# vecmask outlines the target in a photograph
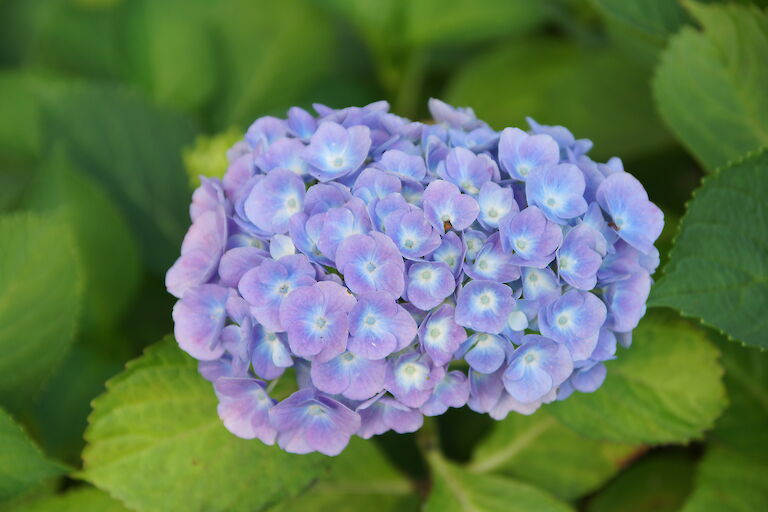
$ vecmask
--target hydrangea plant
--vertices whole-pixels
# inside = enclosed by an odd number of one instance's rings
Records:
[[[577,139],[563,126],[544,126],[529,118],[530,131],[510,127],[498,132],[476,117],[471,108],[456,108],[433,98],[428,105],[435,123],[414,122],[390,113],[386,101],[338,110],[315,104],[316,115],[294,106],[284,119],[262,116],[228,152],[229,168],[222,179],[202,177],[190,206],[191,225],[181,247],[181,255],[166,275],[167,290],[179,299],[172,312],[179,346],[199,361],[199,371],[216,389],[220,419],[234,435],[277,445],[289,452],[339,454],[354,434],[366,438],[392,430],[401,434],[419,429],[424,419],[464,405],[499,420],[511,413],[532,414],[544,403],[567,399],[573,392],[594,393],[606,377],[605,361],[615,358],[617,342],[628,347],[641,317],[660,255],[653,245],[663,228],[663,215],[637,179],[624,170],[618,157],[601,164],[590,159],[591,140]]]

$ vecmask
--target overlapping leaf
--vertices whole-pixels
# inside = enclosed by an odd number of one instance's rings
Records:
[[[8,413],[0,408],[0,502],[9,499],[33,488],[47,479],[62,475],[66,471],[63,466],[47,459],[40,451]]]
[[[742,160],[706,179],[689,204],[663,277],[653,288],[650,304],[675,307],[685,315],[701,318],[705,323],[720,329],[730,336],[750,345],[768,347],[768,317],[764,312],[768,307],[768,151],[764,150]]]
[[[80,306],[81,288],[80,265],[68,225],[61,216],[47,216],[26,214],[0,215],[0,323],[0,403],[13,410],[25,405],[60,363],[73,342]]]
[[[593,491],[620,470],[623,464],[639,447],[635,446],[587,439],[561,424],[544,410],[530,416],[512,414],[495,425],[490,435],[479,444],[468,469],[474,473],[495,472],[537,485],[566,500],[572,500]]]
[[[718,352],[707,339],[704,331],[665,312],[654,312],[643,319],[633,334],[633,344],[629,349],[620,351],[617,359],[606,363],[608,375],[604,384],[598,391],[588,394],[577,394],[550,406],[549,411],[566,425],[588,437],[631,443],[661,443],[682,442],[701,437],[704,431],[709,430],[726,405],[725,391],[721,379],[722,370],[717,360]]]
[[[198,375],[195,361],[182,352],[172,338],[166,338],[128,366],[127,370],[109,382],[107,392],[96,400],[86,433],[87,446],[84,452],[84,478],[122,500],[131,508],[142,510],[206,510],[249,511],[288,499],[307,487],[326,467],[328,459],[318,455],[292,455],[257,441],[237,438],[225,429],[216,413],[216,401],[211,385]]]
[[[703,32],[687,26],[672,38],[659,63],[653,85],[658,108],[670,128],[706,169],[713,170],[745,154],[768,144],[768,96],[764,93],[768,78],[768,13],[754,5],[718,4],[708,5],[686,2],[694,17],[703,25]]]
[[[474,474],[446,460],[438,452],[432,452],[428,458],[432,472],[432,489],[424,508],[425,512],[519,512],[535,510],[539,512],[567,512],[572,510],[569,506],[535,487],[496,475],[484,475]]]

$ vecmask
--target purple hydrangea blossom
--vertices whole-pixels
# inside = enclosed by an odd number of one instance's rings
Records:
[[[502,246],[505,251],[513,252],[513,261],[520,265],[538,268],[545,268],[555,258],[555,253],[563,238],[561,227],[546,218],[543,212],[535,206],[529,206],[518,213],[506,216],[500,222],[499,232]]]
[[[526,193],[528,204],[538,206],[550,220],[559,224],[566,224],[569,220],[581,215],[587,211],[588,205],[584,198],[585,186],[584,175],[576,165],[566,163],[538,169],[530,173],[526,182]]]
[[[288,231],[289,220],[293,215],[302,211],[305,192],[304,182],[297,175],[287,169],[276,169],[268,174],[262,179],[256,182],[244,204],[244,209],[247,219],[260,229],[269,233],[284,233]]]
[[[476,200],[470,196],[461,193],[456,185],[447,181],[437,180],[429,184],[423,193],[423,202],[426,215],[431,224],[442,233],[451,229],[463,230],[473,223],[479,213],[479,207]]]
[[[382,395],[374,398],[361,405],[357,410],[361,418],[361,425],[357,435],[365,439],[393,430],[398,433],[409,433],[417,430],[423,425],[423,416],[418,410],[407,406],[394,399]]]
[[[353,235],[344,239],[339,246],[336,256],[336,266],[343,276],[346,284],[353,293],[366,293],[378,291],[385,291],[397,298],[402,295],[405,287],[404,262],[397,247],[389,237],[379,232],[373,232],[369,235]]]
[[[474,280],[460,289],[458,295],[455,318],[459,325],[478,331],[495,334],[501,333],[504,328],[507,318],[515,305],[512,296],[512,290],[506,285],[490,280]]]
[[[596,197],[600,206],[610,217],[618,235],[628,243],[643,253],[648,253],[652,251],[654,241],[660,236],[663,226],[663,214],[659,208],[648,200],[647,193],[638,180],[628,173],[624,172],[618,172],[607,177],[597,190]]]
[[[283,257],[279,261],[265,260],[258,266],[247,271],[242,277],[238,285],[238,289],[243,298],[251,305],[251,311],[256,321],[269,330],[277,332],[285,331],[280,321],[280,307],[284,299],[295,289],[299,287],[312,285],[315,281],[316,272],[304,255],[292,255]]]
[[[396,303],[393,296],[386,292],[372,292],[366,294],[358,295],[358,300],[349,314],[349,328],[350,336],[348,347],[353,354],[362,357],[376,360],[381,359],[396,351],[401,350],[409,345],[416,335],[417,327],[415,320],[404,308]]]
[[[332,121],[322,122],[310,139],[310,143],[304,151],[302,157],[310,164],[309,173],[321,182],[327,182],[354,172],[360,168],[367,157],[371,144],[370,130],[367,126],[359,125],[346,128]]]
[[[560,158],[560,151],[557,143],[549,134],[531,135],[517,128],[507,128],[502,131],[499,141],[498,153],[501,168],[508,173],[511,178],[522,181],[526,181],[532,172],[547,168],[558,163]]]
[[[606,305],[592,293],[575,290],[570,290],[561,297],[542,308],[538,316],[540,330],[543,335],[566,345],[570,351],[574,361],[580,361],[588,358],[596,346],[601,326],[605,323],[607,311]]]
[[[216,379],[214,387],[219,400],[218,411],[219,416],[228,430],[239,437],[247,439],[259,438],[264,443],[270,445],[274,444],[277,434],[269,419],[270,410],[276,402],[268,396],[264,382],[251,378],[241,378],[224,377]]]
[[[508,393],[517,400],[523,403],[529,403],[542,399],[552,392],[571,375],[573,368],[573,362],[567,348],[550,339],[536,335],[528,335],[523,338],[522,343],[511,356],[509,365],[503,375],[504,386]]]
[[[321,281],[309,286],[297,287],[282,302],[279,309],[279,318],[287,333],[287,341],[292,352],[298,356],[306,358],[315,358],[320,361],[326,361],[344,352],[349,334],[349,313],[356,303],[356,299],[342,286],[330,281]]]
[[[422,348],[436,364],[445,364],[451,360],[454,353],[467,336],[466,331],[456,322],[454,305],[445,304],[427,315],[420,325],[418,333]]]
[[[277,441],[280,447],[289,452],[302,454],[316,451],[328,455],[337,455],[345,448],[350,438],[360,427],[360,416],[343,404],[324,394],[310,389],[304,389],[296,392],[269,410],[270,422],[278,432]]]
[[[440,381],[445,373],[444,367],[433,364],[428,355],[412,352],[403,354],[389,363],[385,380],[385,389],[391,393],[398,401],[409,407],[419,408],[430,398],[435,384]]]
[[[408,272],[407,295],[409,302],[420,309],[428,311],[442,303],[445,299],[453,293],[456,287],[455,278],[447,264],[442,262],[418,262],[410,265]]]
[[[529,119],[530,131],[509,127],[498,133],[467,108],[457,108],[432,98],[428,104],[436,124],[413,122],[388,112],[387,102],[339,109],[316,104],[314,114],[294,106],[285,118],[259,118],[227,154],[229,166],[223,180],[203,177],[190,206],[191,223],[178,259],[166,276],[167,289],[178,299],[173,311],[178,346],[197,359],[200,374],[215,386],[220,419],[234,435],[273,444],[293,453],[339,454],[353,434],[365,439],[386,432],[414,432],[429,417],[463,405],[499,420],[512,413],[531,414],[544,404],[577,392],[595,392],[606,380],[619,345],[629,348],[633,330],[643,316],[659,254],[653,245],[663,226],[663,215],[617,157],[598,163],[587,155],[593,144],[560,126],[546,126]]]

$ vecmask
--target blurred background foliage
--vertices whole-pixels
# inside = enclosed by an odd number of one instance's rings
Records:
[[[61,475],[82,466],[83,435],[92,400],[105,390],[105,381],[171,329],[172,298],[164,292],[163,275],[175,258],[189,222],[187,208],[198,174],[222,174],[226,166],[225,151],[255,118],[318,102],[338,107],[388,99],[395,114],[426,120],[426,99],[432,96],[472,108],[495,128],[525,125],[526,115],[546,124],[561,124],[596,143],[592,156],[601,161],[618,154],[666,213],[667,225],[659,245],[664,262],[688,199],[704,173],[768,143],[768,31],[763,2],[711,2],[715,7],[669,0],[137,0],[0,0],[0,341],[0,402],[12,416],[0,414],[0,448],[16,446],[29,436],[48,457],[27,463],[11,483],[0,483],[0,503],[26,510],[123,510],[121,503]],[[536,510],[562,510],[555,501],[542,500],[533,484],[585,511],[678,510],[688,499],[685,510],[768,510],[766,460],[739,462],[746,454],[765,454],[768,411],[766,356],[684,323],[679,335],[713,339],[720,349],[731,404],[704,444],[700,426],[708,428],[725,405],[715,348],[689,360],[714,365],[711,397],[692,395],[701,404],[704,424],[684,427],[670,419],[669,430],[651,439],[586,436],[570,413],[511,418],[498,424],[465,409],[449,411],[438,425],[444,454],[424,462],[416,452],[414,436],[387,435],[343,459],[310,494],[278,507],[282,510],[328,510],[350,505],[335,485],[359,470],[385,482],[392,496],[358,495],[352,503],[374,509],[415,509],[426,490],[426,462],[436,471],[428,510],[440,510],[446,488],[440,481],[467,482],[467,493],[497,491]],[[123,489],[98,475],[88,479],[119,497]],[[675,371],[689,371],[687,353],[681,348]],[[13,459],[0,453],[0,481]],[[134,508],[152,509],[152,502],[124,500]],[[720,469],[734,466],[724,484]],[[645,365],[640,344],[635,365]],[[473,478],[490,473],[479,487]],[[525,483],[504,484],[503,476]],[[714,100],[721,108],[702,108]]]

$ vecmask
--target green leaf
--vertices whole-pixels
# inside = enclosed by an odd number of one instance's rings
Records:
[[[46,480],[65,474],[65,468],[61,465],[47,459],[8,413],[0,408],[0,502],[19,495],[37,486]]]
[[[526,126],[525,117],[530,116],[540,123],[566,126],[577,136],[592,139],[596,145],[591,153],[600,159],[619,154],[623,158],[641,155],[671,143],[671,139],[654,112],[648,80],[649,70],[609,47],[585,48],[563,42],[533,39],[494,50],[462,68],[450,82],[445,95],[452,104],[472,106],[478,115],[497,128],[509,126]]]
[[[444,459],[437,451],[429,453],[428,460],[432,469],[432,489],[424,508],[424,512],[526,512],[530,511],[545,512],[567,512],[572,510],[569,506],[544,492],[530,485],[496,475],[486,475],[474,474]]]
[[[6,512],[128,512],[129,509],[125,508],[121,503],[102,491],[89,486],[81,486],[63,493],[24,503],[18,506],[13,506]]]
[[[285,110],[313,88],[317,81],[333,73],[333,65],[339,54],[335,51],[332,27],[313,3],[302,0],[289,0],[282,2],[242,0],[221,0],[210,15],[220,38],[221,79],[223,86],[213,110],[218,129],[226,128],[234,123],[249,123],[266,112],[284,114]]]
[[[82,477],[123,501],[128,507],[140,510],[163,510],[250,511],[292,497],[304,488],[324,470],[329,459],[316,455],[291,455],[274,446],[267,446],[258,441],[237,438],[224,428],[216,412],[217,402],[211,385],[198,374],[196,361],[182,352],[169,336],[147,350],[144,356],[128,364],[126,371],[109,381],[106,393],[95,400],[94,407],[85,436],[88,444],[83,452],[84,468]]]
[[[609,16],[619,20],[645,33],[659,38],[663,38],[675,32],[688,18],[682,7],[677,1],[663,0],[591,0],[596,5],[600,11]]]
[[[731,404],[718,421],[710,436],[710,442],[698,469],[695,489],[682,512],[733,511],[755,511],[768,509],[768,395],[768,353],[739,346],[721,339],[719,343],[723,352],[723,364],[726,370],[725,380]]]
[[[406,13],[405,29],[407,40],[414,46],[425,46],[466,44],[482,40],[521,32],[544,22],[550,10],[547,2],[531,2],[524,0],[493,0],[481,2],[470,0],[412,0],[404,2]]]
[[[28,75],[17,72],[2,72],[0,76],[0,110],[4,113],[0,118],[0,153],[4,159],[28,161],[36,157],[41,148],[41,138],[39,122],[40,116],[40,110],[39,105],[34,96],[29,93],[29,89],[34,86],[35,79]]]
[[[768,510],[768,463],[765,459],[759,460],[742,453],[718,446],[709,448],[699,466],[695,489],[680,512],[709,512],[738,511],[748,512]]]
[[[544,410],[530,416],[515,414],[496,424],[488,437],[478,445],[468,469],[474,473],[494,472],[536,485],[567,501],[572,500],[589,493],[599,487],[622,468],[625,462],[640,447],[587,439],[561,424]]]
[[[329,474],[321,479],[308,491],[271,509],[270,512],[301,512],[309,510],[332,510],[337,512],[367,510],[402,512],[409,510],[416,512],[420,509],[420,500],[411,483],[392,464],[384,455],[375,441],[353,437],[346,449],[334,459]]]
[[[132,299],[136,288],[140,270],[138,251],[131,232],[121,213],[96,183],[75,170],[62,147],[58,146],[41,169],[28,206],[40,211],[58,211],[70,226],[78,247],[84,273],[84,287],[83,330],[89,332],[102,332],[115,325]]]
[[[14,410],[29,402],[30,394],[37,392],[61,361],[69,349],[73,340],[80,306],[81,287],[80,268],[68,226],[61,217],[24,214],[0,215],[0,321],[0,403]]]
[[[63,142],[75,167],[89,176],[107,191],[124,214],[136,237],[144,260],[156,273],[164,273],[178,255],[180,243],[189,223],[188,216],[189,195],[186,176],[181,161],[181,149],[194,138],[194,129],[186,119],[157,108],[135,95],[119,88],[94,85],[81,85],[67,88],[45,95],[45,133],[49,143]]]
[[[719,171],[704,181],[689,204],[663,277],[652,290],[650,305],[678,308],[686,316],[698,317],[704,322],[747,344],[768,348],[768,317],[764,314],[768,304],[768,162],[768,150],[763,150]]]
[[[768,14],[755,6],[741,6],[730,4],[704,5],[687,2],[690,11],[703,26],[703,31],[685,28],[672,38],[659,63],[653,85],[659,111],[671,129],[706,169],[713,170],[745,154],[768,144],[768,95],[764,94],[768,78]]]
[[[720,339],[718,345],[722,353],[721,361],[725,371],[724,381],[728,392],[729,405],[726,411],[718,420],[709,437],[720,444],[744,453],[762,456],[768,459],[768,352],[745,347]]]
[[[226,131],[210,136],[199,135],[195,140],[194,145],[186,147],[183,152],[183,163],[192,187],[197,187],[200,183],[199,176],[214,177],[222,178],[228,169],[227,151],[237,142],[242,139],[243,134],[238,128],[232,128]]]
[[[606,363],[608,373],[605,383],[598,391],[588,394],[575,394],[567,400],[550,405],[548,410],[565,424],[587,437],[633,443],[669,443],[682,442],[701,437],[704,431],[710,429],[726,405],[725,392],[721,379],[722,370],[717,360],[719,352],[708,340],[703,330],[666,312],[654,311],[643,319],[633,334],[633,345],[617,354],[617,359]]]
[[[74,465],[80,465],[80,454],[85,444],[83,433],[87,425],[87,418],[91,410],[91,401],[104,391],[105,381],[118,373],[124,368],[124,364],[133,354],[133,348],[129,339],[121,333],[99,333],[92,337],[80,337],[74,345],[56,373],[51,378],[36,400],[30,412],[30,422],[33,422],[35,434],[41,444],[50,455]]]
[[[695,465],[690,454],[675,451],[651,454],[636,462],[592,498],[585,510],[589,512],[614,512],[619,510],[623,512],[673,512],[678,511],[690,493]]]
[[[212,28],[210,22],[211,3],[206,0],[133,0],[123,4],[123,9],[117,10],[123,22],[128,56],[126,64],[131,79],[137,82],[156,100],[162,104],[181,109],[190,110],[202,107],[214,93],[218,75],[216,67],[217,61],[213,46]]]

